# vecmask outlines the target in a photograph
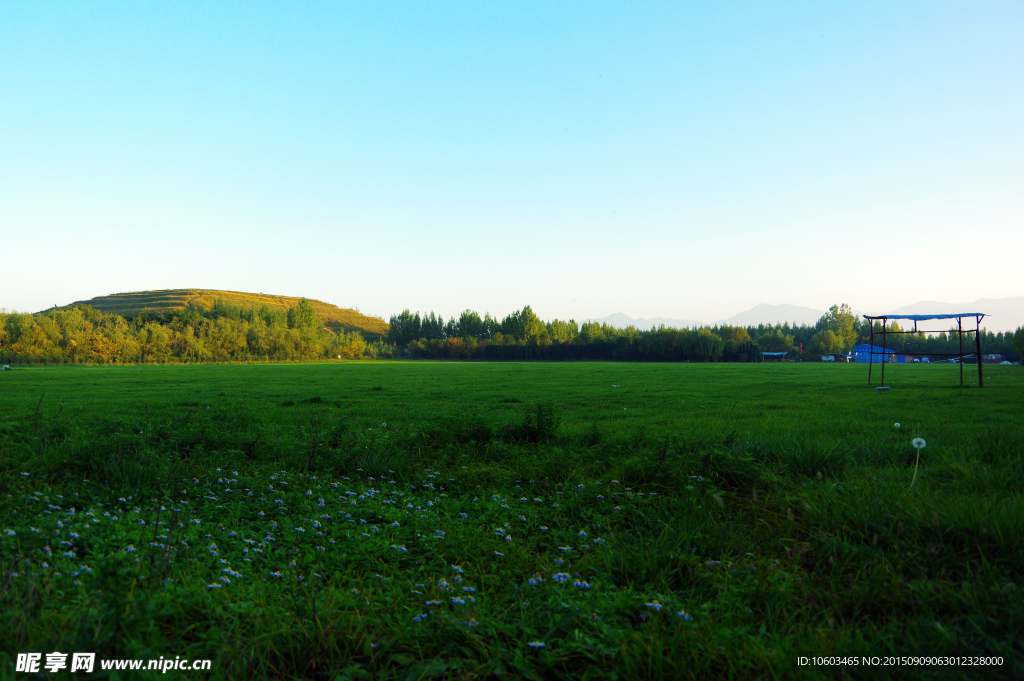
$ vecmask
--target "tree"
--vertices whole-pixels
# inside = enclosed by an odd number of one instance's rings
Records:
[[[1022,360],[1022,364],[1024,364],[1024,327],[1018,327],[1013,336],[1013,346],[1018,355]]]
[[[391,316],[389,325],[388,338],[389,341],[398,345],[405,345],[421,337],[421,319],[419,313],[412,314],[409,309],[405,309],[401,314]]]
[[[429,314],[422,317],[421,328],[421,332],[422,336],[429,340],[439,340],[444,339],[446,326],[443,315],[436,315],[432,310]]]
[[[297,305],[289,308],[288,313],[288,327],[294,329],[305,329],[314,328],[320,325],[315,309],[307,299],[302,298]]]
[[[138,332],[137,336],[143,361],[166,361],[172,357],[172,331],[166,326],[153,322],[147,322]]]
[[[840,306],[834,305],[817,321],[816,328],[819,332],[830,331],[838,338],[839,344],[826,354],[840,353],[850,349],[856,343],[859,329],[859,325],[849,305],[844,303]]]
[[[580,344],[588,344],[603,341],[606,337],[606,331],[610,328],[597,322],[584,322],[581,327],[578,335],[574,341]]]
[[[554,319],[546,325],[548,334],[552,342],[557,343],[568,343],[572,341],[578,333],[578,326],[574,320],[564,321]]]
[[[776,328],[756,338],[759,346],[763,351],[774,352],[792,352],[794,344],[794,336],[787,334],[780,328]]]
[[[343,333],[338,338],[339,342],[337,346],[341,355],[348,359],[357,358],[362,357],[367,347],[367,343],[360,334],[356,333],[347,334]]]
[[[543,342],[547,337],[547,327],[537,316],[528,304],[520,311],[514,312],[502,321],[501,328],[507,342],[511,339],[517,344],[534,343]]]
[[[692,353],[696,359],[703,361],[714,361],[720,359],[724,350],[724,343],[720,337],[707,328],[702,328],[695,334],[691,334],[692,342]]]
[[[460,317],[453,325],[454,335],[460,338],[471,338],[480,339],[488,337],[484,322],[476,311],[468,310],[463,311]]]
[[[733,341],[737,344],[740,344],[751,341],[751,338],[746,328],[735,326],[723,325],[719,330],[719,334],[724,341]]]
[[[839,336],[829,329],[826,329],[815,334],[811,339],[809,348],[812,354],[832,355],[842,353],[844,349],[844,342]]]

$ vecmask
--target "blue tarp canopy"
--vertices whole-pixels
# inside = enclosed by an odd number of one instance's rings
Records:
[[[920,321],[942,319],[954,319],[964,317],[982,317],[987,316],[983,313],[977,312],[970,312],[968,313],[940,314],[924,315],[914,315],[898,314],[882,315],[863,315],[865,319],[902,319]]]
[[[784,356],[788,354],[788,352],[762,352],[761,354],[764,356]]]
[[[859,344],[854,347],[854,352],[866,354],[873,351],[876,354],[904,354],[891,349],[887,349],[879,346],[873,346],[869,344]]]

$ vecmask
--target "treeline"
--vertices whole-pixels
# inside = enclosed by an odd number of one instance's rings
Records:
[[[639,361],[757,361],[763,352],[789,352],[792,358],[818,359],[822,355],[837,355],[852,350],[855,345],[869,342],[871,329],[867,322],[858,320],[847,304],[833,306],[814,326],[782,324],[741,327],[724,325],[690,329],[658,328],[643,330],[635,327],[619,328],[593,322],[580,325],[573,320],[541,321],[529,305],[501,319],[468,310],[448,320],[431,312],[423,315],[406,310],[391,317],[388,340],[412,357],[440,359],[539,360],[597,359]],[[955,335],[942,334],[928,337],[923,334],[889,335],[886,344],[893,350],[922,353],[956,352],[959,345]],[[1024,330],[1017,330],[1017,340],[1021,347],[1015,348],[1014,334],[983,332],[983,352],[1003,355],[1017,361],[1024,347]],[[965,347],[974,348],[974,334],[964,337]],[[888,326],[889,331],[901,330],[897,323]],[[876,323],[876,333],[881,333],[881,326]],[[881,345],[881,338],[876,336],[876,345]]]
[[[287,310],[265,307],[242,308],[217,300],[210,308],[196,303],[183,310],[159,314],[145,313],[130,317],[104,313],[86,305],[34,315],[0,312],[0,362],[107,363],[153,363],[223,361],[259,361],[410,357],[438,359],[533,360],[714,361],[750,362],[760,360],[762,352],[789,352],[791,358],[818,359],[822,355],[838,355],[870,340],[871,326],[855,317],[848,305],[834,306],[814,325],[715,326],[691,329],[618,327],[590,322],[579,325],[573,320],[542,321],[529,306],[500,319],[468,310],[448,320],[433,313],[422,315],[407,310],[391,317],[387,341],[369,341],[360,334],[327,329],[311,304],[304,299]],[[958,352],[959,343],[955,333],[927,337],[923,334],[888,334],[886,344],[891,350],[922,355]],[[983,333],[983,352],[1018,361],[1024,352],[1024,328],[1015,333]],[[966,352],[974,352],[973,334],[964,336]],[[875,345],[881,345],[881,325],[875,324]],[[889,331],[901,330],[896,322],[888,327]]]
[[[227,361],[313,360],[336,357],[351,358],[391,357],[395,347],[383,342],[369,342],[359,333],[334,332],[326,328],[308,301],[303,299],[287,310],[266,307],[242,308],[218,301],[208,308],[200,304],[178,311],[160,314],[145,313],[129,318],[114,314],[107,314],[85,305],[33,315],[0,312],[0,359],[5,362],[98,363],[149,363]]]
[[[445,359],[524,360],[565,360],[576,359],[654,361],[755,361],[762,348],[791,347],[794,342],[793,330],[787,325],[749,329],[728,326],[694,329],[661,328],[646,330],[630,327],[622,329],[594,322],[579,324],[574,320],[541,321],[529,305],[499,320],[489,314],[482,317],[475,311],[466,310],[459,317],[446,320],[432,312],[424,315],[407,310],[391,317],[388,339],[413,357]],[[758,343],[750,330],[757,334]]]

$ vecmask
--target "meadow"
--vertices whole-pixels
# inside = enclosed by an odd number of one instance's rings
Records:
[[[1019,366],[985,366],[985,387],[959,386],[956,366],[892,365],[886,371],[888,393],[868,388],[863,364],[475,363],[392,361],[233,365],[121,366],[15,366],[0,379],[0,678],[31,678],[13,670],[17,652],[90,651],[102,658],[212,658],[211,672],[186,672],[204,678],[338,679],[1019,678],[1024,675],[1024,502],[1024,374]],[[861,657],[951,656],[958,665],[863,665]],[[845,666],[798,666],[797,656],[839,657]]]

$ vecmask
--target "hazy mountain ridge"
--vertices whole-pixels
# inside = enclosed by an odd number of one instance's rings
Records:
[[[953,303],[934,301],[922,301],[891,310],[888,314],[939,314],[980,312],[990,316],[982,320],[982,327],[995,332],[1004,331],[1012,331],[1019,327],[1024,327],[1024,296],[1012,296],[998,299],[983,298],[967,303]],[[948,320],[936,320],[937,328],[942,329],[944,325],[948,326]],[[975,323],[971,319],[970,327]]]
[[[761,304],[726,319],[716,321],[713,325],[754,326],[765,324],[789,323],[814,325],[826,311],[806,307],[784,304],[776,305]],[[602,318],[584,320],[590,322],[606,323],[616,328],[624,328],[634,326],[640,329],[646,329],[663,325],[667,327],[686,328],[709,326],[706,322],[688,319],[662,318],[632,318],[621,312],[617,312]]]
[[[674,328],[690,328],[703,326],[702,322],[694,320],[667,318],[660,317],[647,319],[643,318],[631,318],[623,313],[617,312],[600,319],[585,319],[584,323],[591,322],[602,323],[617,328],[625,328],[633,326],[639,329],[648,329],[655,327],[663,326]]]
[[[918,314],[980,312],[989,315],[982,322],[982,327],[994,332],[1011,331],[1024,326],[1024,296],[1013,296],[1004,298],[984,298],[968,303],[950,303],[935,301],[922,301],[897,308],[889,314]],[[750,326],[782,324],[781,323],[814,325],[827,311],[809,307],[786,304],[760,304],[728,318],[715,321],[712,325]],[[632,318],[620,311],[602,318],[584,320],[593,322],[606,323],[616,328],[625,328],[629,326],[645,329],[662,325],[677,328],[688,328],[710,325],[698,320],[666,318]],[[863,313],[853,310],[859,320],[863,320]],[[936,329],[943,329],[943,322],[937,322]]]
[[[786,323],[798,325],[804,324],[812,326],[827,312],[808,307],[786,304],[759,304],[748,310],[739,313],[729,318],[716,321],[715,325],[743,326],[741,327]]]

